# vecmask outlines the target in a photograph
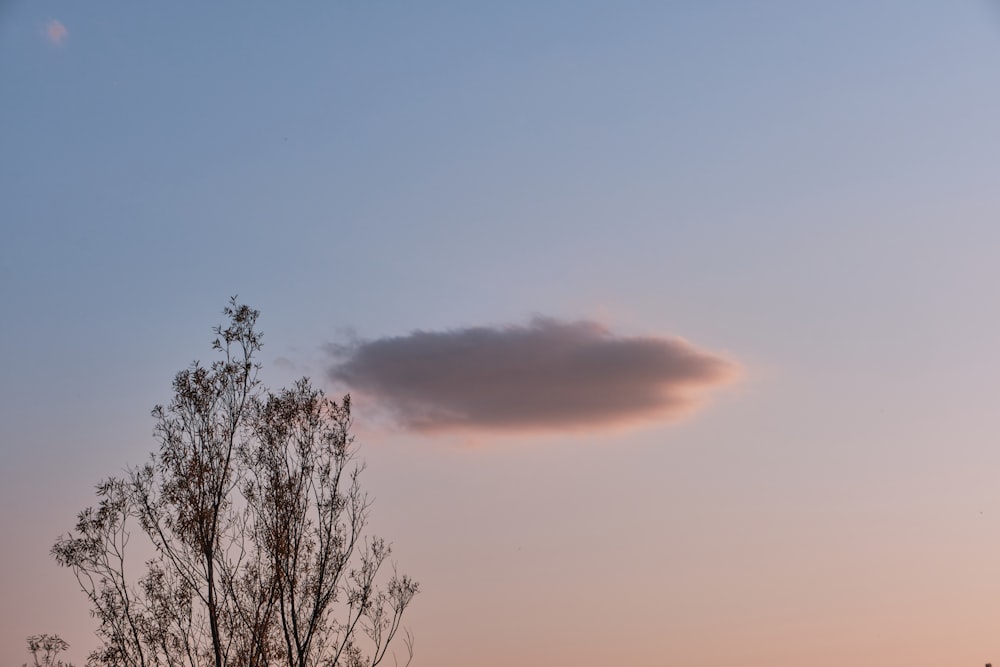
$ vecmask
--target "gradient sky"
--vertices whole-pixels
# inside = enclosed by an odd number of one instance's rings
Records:
[[[589,323],[617,341],[677,339],[741,369],[739,380],[711,388],[697,411],[627,429],[574,428],[570,418],[524,428],[420,432],[377,414],[393,408],[377,390],[355,406],[376,530],[393,541],[400,566],[423,585],[407,622],[417,638],[414,667],[568,666],[919,667],[1000,663],[1000,299],[1000,6],[978,1],[780,2],[166,2],[156,3],[14,0],[0,3],[0,598],[0,664],[21,664],[29,633],[59,632],[79,666],[93,643],[85,599],[47,550],[94,496],[95,482],[143,459],[155,445],[149,409],[169,399],[172,374],[194,359],[209,360],[210,328],[233,293],[263,312],[265,379],[279,386],[304,373],[338,393],[333,351],[473,331],[522,332],[534,322]]]

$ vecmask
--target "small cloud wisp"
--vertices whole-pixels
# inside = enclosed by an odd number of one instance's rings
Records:
[[[61,44],[69,35],[68,29],[59,21],[54,19],[49,21],[45,31],[47,39],[53,44]]]
[[[348,345],[328,345],[334,360],[327,377],[385,408],[403,429],[424,433],[455,431],[568,431],[625,427],[650,422],[676,420],[700,406],[703,391],[736,379],[740,369],[733,362],[701,350],[682,339],[669,337],[616,337],[603,325],[590,321],[565,322],[539,316],[525,326],[479,327],[436,332],[416,331],[410,335],[358,341]]]

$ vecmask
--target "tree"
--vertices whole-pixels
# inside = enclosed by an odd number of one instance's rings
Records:
[[[274,666],[375,667],[385,658],[419,585],[390,566],[391,545],[365,532],[371,501],[358,482],[364,466],[356,462],[350,427],[350,396],[333,402],[305,378],[274,394],[261,387],[255,357],[261,348],[261,334],[255,329],[259,313],[232,298],[224,311],[229,325],[216,327],[213,348],[220,358],[207,367],[196,362],[175,376],[171,403],[152,409],[159,446],[146,463],[97,485],[98,505],[80,512],[74,532],[59,539],[51,551],[60,565],[71,568],[92,606],[102,646],[90,655],[91,665],[138,667]],[[132,539],[141,533],[146,545],[137,557]],[[403,630],[402,642],[412,659],[412,635]]]
[[[40,634],[27,637],[28,649],[32,656],[32,662],[30,667],[73,667],[72,663],[64,663],[57,659],[58,654],[70,647],[67,642],[57,635]],[[26,663],[23,667],[29,667]]]

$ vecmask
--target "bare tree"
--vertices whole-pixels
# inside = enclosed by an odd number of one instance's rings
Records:
[[[69,647],[68,643],[57,635],[40,634],[27,637],[28,649],[32,656],[31,667],[73,667],[72,663],[65,663],[57,659],[58,655]],[[29,667],[27,663],[22,667]]]
[[[391,545],[365,532],[371,502],[358,483],[364,466],[356,462],[350,423],[350,398],[335,403],[304,379],[274,394],[262,388],[257,378],[261,334],[255,329],[259,312],[232,300],[225,310],[229,326],[216,328],[213,348],[221,357],[207,368],[196,362],[174,377],[172,402],[152,410],[159,447],[146,464],[97,485],[98,505],[80,512],[74,533],[59,539],[52,550],[57,562],[72,569],[92,605],[102,646],[90,655],[90,665],[138,667],[245,667],[376,667],[400,633],[403,614],[417,592],[417,584],[390,565]],[[407,661],[412,657],[412,635],[402,632]],[[138,557],[130,541],[139,533],[145,538]]]

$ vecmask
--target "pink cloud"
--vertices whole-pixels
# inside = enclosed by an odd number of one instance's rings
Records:
[[[68,29],[60,21],[53,19],[46,25],[46,35],[49,41],[54,44],[61,44],[68,36]]]
[[[701,406],[706,391],[736,379],[740,370],[735,363],[700,349],[678,337],[617,337],[602,325],[591,321],[566,322],[538,317],[525,326],[480,327],[438,332],[417,331],[408,335],[358,342],[348,346],[329,346],[335,360],[327,376],[387,410],[402,428],[417,432],[566,431],[620,428],[645,423],[677,420]]]

